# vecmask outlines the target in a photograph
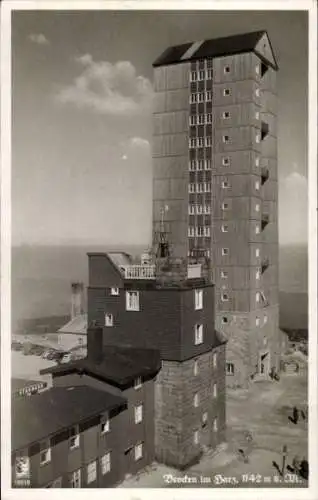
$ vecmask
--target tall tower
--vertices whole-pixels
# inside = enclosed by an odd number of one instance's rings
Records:
[[[163,206],[169,206],[165,221],[166,229],[176,257],[188,259],[189,263],[208,259],[212,278],[215,284],[216,328],[227,335],[227,384],[231,386],[245,386],[251,378],[268,376],[271,370],[279,368],[280,346],[278,296],[278,213],[276,114],[276,77],[277,65],[268,35],[265,30],[218,39],[189,43],[168,49],[153,63],[155,92],[153,159],[154,169],[153,192],[153,227],[154,235],[160,231],[160,216]]]

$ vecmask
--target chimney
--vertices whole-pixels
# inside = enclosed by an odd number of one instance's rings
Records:
[[[89,361],[100,363],[103,358],[103,328],[94,325],[87,328],[87,357]]]
[[[73,282],[71,285],[71,319],[73,319],[78,316],[82,314],[83,314],[83,304],[84,284],[81,282]]]

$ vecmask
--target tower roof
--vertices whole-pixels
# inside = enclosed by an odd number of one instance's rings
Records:
[[[219,38],[187,43],[180,45],[167,48],[153,63],[153,67],[164,66],[202,59],[209,57],[219,57],[248,52],[255,52],[259,57],[276,70],[278,69],[277,63],[275,57],[269,38],[265,30],[262,30],[243,34],[240,34]],[[260,46],[260,42],[263,42],[263,47]]]

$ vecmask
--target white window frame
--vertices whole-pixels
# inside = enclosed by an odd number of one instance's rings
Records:
[[[260,66],[258,63],[255,67],[255,71],[258,76],[260,73]]]
[[[261,271],[259,267],[256,271],[256,280],[259,280],[261,276]]]
[[[226,97],[230,96],[231,94],[231,90],[230,88],[227,88],[223,89],[223,96]]]
[[[137,377],[134,381],[134,389],[137,390],[141,388],[143,384],[142,379],[142,377],[141,376]]]
[[[195,171],[196,169],[196,160],[191,160],[189,163],[189,171]]]
[[[258,97],[260,97],[260,90],[261,89],[257,88],[255,90],[255,95]]]
[[[109,451],[105,453],[101,458],[100,465],[101,463],[101,474],[104,475],[111,471],[111,452]]]
[[[221,278],[224,279],[228,279],[228,272],[226,271],[222,271],[221,269]]]
[[[205,252],[205,256],[208,258],[210,258],[210,249],[206,249]]]
[[[204,235],[204,228],[201,226],[196,226],[196,236],[199,237],[203,237]]]
[[[51,462],[51,448],[50,439],[40,442],[40,466],[42,466],[46,464]],[[46,458],[43,460],[42,461],[41,456],[44,452],[46,454]],[[41,447],[43,447],[42,449],[41,451]]]
[[[211,161],[210,159],[206,159],[204,162],[204,169],[207,170],[211,170]]]
[[[197,115],[196,116],[197,120],[197,124],[199,125],[203,125],[205,122],[205,115],[203,114],[199,114]]]
[[[200,205],[196,205],[196,213],[200,215],[203,213],[203,209],[202,205],[198,204]]]
[[[200,400],[199,393],[195,393],[193,399],[193,405],[196,409],[199,406],[200,402]]]
[[[212,124],[212,113],[208,113],[204,116],[206,117],[205,122],[207,124]]]
[[[196,324],[194,327],[194,341],[195,345],[199,345],[203,343],[203,325],[201,324]]]
[[[126,311],[139,311],[140,309],[139,296],[139,291],[133,290],[129,290],[131,291],[126,291]]]
[[[255,206],[255,211],[258,212],[260,211],[260,204],[257,203]]]
[[[261,298],[260,292],[256,292],[256,302],[259,303],[260,302],[260,298]]]
[[[89,484],[97,480],[97,462],[96,460],[92,460],[87,466],[86,473],[87,471],[87,484]]]
[[[257,144],[259,144],[261,139],[259,134],[256,134],[255,140]]]
[[[204,98],[205,98],[204,92],[200,92],[196,95],[198,96],[197,98],[197,102],[200,103],[204,102]]]
[[[229,65],[225,65],[223,69],[224,74],[229,74],[231,70],[231,69]]]
[[[197,430],[195,430],[193,434],[193,443],[196,445],[198,445],[200,441],[199,436],[199,431]]]
[[[260,257],[260,250],[261,249],[257,248],[255,250],[255,255],[257,258]]]
[[[267,324],[268,321],[268,317],[265,313],[263,320],[263,324]]]
[[[74,488],[81,488],[81,469],[79,468],[71,473],[71,481],[70,479],[71,487]]]
[[[189,183],[188,187],[189,193],[195,193],[195,188],[196,190],[195,183]]]
[[[229,166],[230,164],[230,158],[228,157],[223,157],[222,160],[222,165],[225,166]]]
[[[134,455],[135,461],[137,461],[143,458],[143,442],[136,444],[134,448]]]
[[[196,115],[190,115],[189,118],[189,125],[192,126],[196,125]]]
[[[204,147],[204,138],[202,137],[197,137],[197,147],[200,148]]]
[[[213,363],[213,367],[214,369],[217,368],[217,353],[213,353],[212,357]]]
[[[222,189],[226,189],[230,188],[229,182],[226,180],[224,181],[222,181]]]
[[[226,135],[223,135],[222,137],[222,141],[224,144],[228,144],[230,141],[230,136]]]
[[[210,68],[206,70],[206,78],[207,80],[211,80],[213,77],[213,70]]]
[[[222,210],[228,210],[229,208],[229,204],[227,202],[223,202],[222,205]]]
[[[190,96],[190,101],[191,105],[192,103],[196,103],[197,97],[197,93],[191,93]]]
[[[196,360],[194,360],[193,371],[194,376],[197,376],[199,372],[199,368],[198,361]]]
[[[260,229],[259,225],[256,225],[255,228],[255,234],[260,234]]]
[[[261,112],[257,111],[255,113],[255,119],[258,120],[260,119],[260,113]]]
[[[258,190],[260,189],[260,182],[259,181],[255,181],[255,189]]]
[[[229,248],[225,247],[222,247],[222,251],[220,252],[222,252],[222,256],[226,256],[229,255]]]
[[[194,290],[195,306],[195,310],[202,310],[203,308],[203,290],[201,289],[196,289]]]
[[[205,237],[210,237],[210,227],[208,226],[204,226],[203,231],[204,238]]]
[[[197,169],[198,171],[202,171],[204,166],[204,161],[202,160],[198,160],[197,163]]]
[[[113,296],[118,296],[119,294],[119,288],[117,287],[111,287],[110,295],[111,294]]]
[[[189,139],[189,148],[192,149],[196,148],[197,143],[196,138],[192,138],[194,137],[190,138]]]
[[[193,204],[189,204],[188,209],[189,216],[190,215],[194,215],[195,213],[195,205]]]
[[[213,431],[216,432],[218,431],[218,422],[217,417],[214,417],[213,422]]]
[[[222,302],[226,302],[229,301],[229,297],[227,292],[222,292],[221,295],[221,300]]]
[[[224,111],[222,114],[222,119],[229,119],[230,117],[230,112],[228,111]]]
[[[217,383],[213,383],[213,398],[217,398],[218,393],[217,388]]]
[[[260,159],[259,156],[256,156],[255,159],[255,166],[258,167],[259,167],[260,163]]]
[[[72,431],[75,431],[73,435],[70,436],[69,441],[69,446],[70,450],[76,449],[79,448],[80,444],[80,436],[79,429],[78,425],[72,427]]]
[[[199,70],[198,75],[198,81],[203,81],[205,78],[205,71],[203,70]]]
[[[188,237],[194,237],[195,235],[195,228],[193,226],[189,226],[188,229]]]
[[[191,71],[190,74],[190,81],[193,82],[197,81],[198,75],[197,76],[197,71]]]
[[[105,327],[112,327],[113,325],[113,315],[110,313],[105,313]]]
[[[228,232],[228,225],[222,224],[221,229],[222,232],[224,233]]]
[[[110,432],[110,421],[108,416],[107,416],[104,421],[101,422],[101,434],[103,435],[109,432]]]
[[[212,146],[212,137],[210,136],[206,136],[205,139],[205,146],[208,147]]]
[[[226,365],[226,374],[229,375],[234,375],[235,368],[234,363],[230,362],[227,362]]]
[[[204,183],[200,182],[201,183],[197,183],[196,186],[196,193],[203,193],[204,191]]]
[[[143,420],[143,404],[139,404],[134,407],[134,420],[135,424],[138,424],[142,422]]]
[[[211,101],[212,99],[212,97],[213,95],[211,90],[207,91],[205,93],[205,98],[207,102]]]
[[[258,326],[260,326],[260,318],[258,317],[256,317],[255,321],[255,325]]]
[[[227,324],[228,322],[228,318],[225,316],[223,316],[221,320],[222,325],[223,324]]]
[[[203,210],[204,214],[208,215],[211,214],[211,206],[206,204],[205,204],[203,208]]]
[[[207,193],[211,192],[211,183],[209,182],[204,182],[204,192],[209,192]]]

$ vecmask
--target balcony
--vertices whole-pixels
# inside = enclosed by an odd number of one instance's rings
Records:
[[[188,279],[199,278],[201,277],[201,264],[189,264],[188,266],[188,270],[187,275]]]
[[[155,266],[153,265],[128,265],[126,266],[122,266],[121,268],[124,274],[124,278],[127,279],[138,279],[142,280],[147,279],[155,279]]]

